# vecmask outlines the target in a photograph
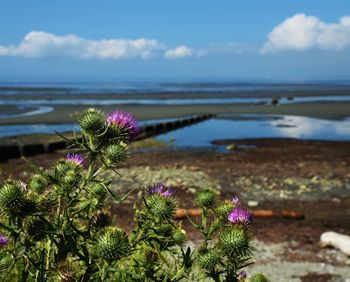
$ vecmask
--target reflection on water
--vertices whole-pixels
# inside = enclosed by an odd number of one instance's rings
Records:
[[[293,138],[315,140],[350,140],[350,119],[340,120],[341,121],[326,120],[296,116],[249,115],[233,115],[231,116],[220,117],[187,127],[158,136],[157,139],[164,141],[174,138],[174,145],[181,147],[205,147],[212,146],[211,143],[214,140],[225,139],[243,139],[266,138]]]
[[[187,147],[203,147],[214,146],[210,143],[214,140],[227,139],[279,138],[292,138],[316,140],[350,140],[350,118],[342,120],[327,120],[296,116],[264,115],[223,115],[216,118],[212,119],[163,134],[157,137],[158,140],[167,142],[174,137],[174,146]],[[78,124],[38,124],[36,125],[4,125],[0,126],[0,137],[16,136],[20,135],[31,134],[61,132],[80,131]],[[153,119],[139,122],[141,126],[163,122],[173,121],[177,119]]]
[[[12,112],[14,113],[6,114],[0,114],[0,119],[12,118],[17,117],[29,116],[43,114],[48,113],[54,111],[54,108],[49,106],[39,106],[32,108],[34,107],[18,106],[15,111]]]

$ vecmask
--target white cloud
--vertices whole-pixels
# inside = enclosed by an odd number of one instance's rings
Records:
[[[28,33],[19,45],[0,46],[0,56],[44,57],[51,56],[71,57],[85,59],[103,59],[138,58],[146,59],[152,56],[165,47],[156,40],[152,39],[143,39],[143,38],[134,40],[126,39],[114,39],[92,40],[82,38],[75,35],[66,35],[62,36],[40,31],[33,31]]]
[[[189,57],[193,56],[194,53],[193,50],[183,45],[182,45],[172,49],[170,49],[165,52],[165,58],[173,59]]]
[[[341,50],[350,46],[350,16],[341,17],[338,23],[326,23],[314,16],[308,16],[304,14],[297,14],[287,19],[272,30],[268,35],[267,40],[261,49],[261,53],[266,53],[287,50],[295,50],[300,51],[312,49],[335,50]]]

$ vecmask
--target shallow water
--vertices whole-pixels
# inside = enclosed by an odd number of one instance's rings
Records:
[[[74,131],[76,132],[80,132],[80,127],[76,124],[20,124],[16,125],[0,125],[0,137],[8,137],[24,135],[39,134],[52,134],[56,131],[61,133]],[[154,119],[150,120],[140,121],[139,124],[141,126],[149,125],[162,122],[168,122],[177,120],[177,118],[168,118],[166,119]]]
[[[215,118],[169,132],[158,136],[157,140],[168,142],[170,139],[175,147],[192,148],[210,147],[215,148],[219,146],[213,145],[211,141],[225,139],[243,139],[266,138],[293,138],[309,140],[350,140],[350,118],[342,120],[327,120],[297,116],[281,115],[258,115],[245,114],[241,115],[220,115]],[[32,125],[0,125],[0,137],[4,137],[34,134],[51,134],[55,131],[60,132],[80,131],[78,124],[40,124]],[[177,120],[173,118],[167,119],[158,119],[141,121],[139,126]]]
[[[67,99],[6,99],[0,100],[0,106],[5,106],[9,105],[14,106],[24,107],[24,105],[29,106],[41,106],[76,105],[97,106],[120,105],[210,105],[233,104],[271,104],[271,98],[267,97],[248,97],[246,98],[188,98],[166,99],[97,99],[93,98],[75,99],[71,98]],[[318,102],[350,102],[350,96],[307,96],[305,97],[295,97],[291,100],[284,98],[279,99],[277,103],[281,104],[305,103]]]
[[[255,115],[225,115],[183,128],[158,136],[157,139],[161,141],[167,141],[174,138],[173,144],[178,147],[216,147],[211,142],[215,140],[228,139],[243,139],[266,138],[294,138],[308,140],[350,140],[350,118],[338,121],[318,119],[298,116]]]

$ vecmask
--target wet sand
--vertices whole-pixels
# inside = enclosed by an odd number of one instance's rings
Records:
[[[172,118],[210,113],[216,114],[221,113],[248,114],[269,114],[292,115],[312,117],[324,119],[342,119],[350,116],[350,103],[342,102],[334,102],[330,103],[306,103],[275,105],[238,104],[212,105],[163,105],[159,106],[149,105],[118,105],[98,107],[107,112],[117,109],[121,109],[133,113],[138,120]],[[87,108],[86,106],[56,106],[53,112],[37,115],[12,118],[0,119],[0,125],[23,124],[52,124],[75,123],[77,118],[78,113]],[[5,107],[0,105],[0,110]]]

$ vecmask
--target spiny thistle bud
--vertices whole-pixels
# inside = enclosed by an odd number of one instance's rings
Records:
[[[74,162],[68,161],[65,159],[63,160],[61,160],[56,164],[55,169],[55,174],[59,177],[64,177],[67,172],[67,171],[71,170],[75,171],[74,170],[78,168],[76,164]]]
[[[48,185],[48,181],[47,178],[39,174],[36,174],[32,176],[30,181],[29,186],[33,191],[39,194],[43,193],[46,189]]]
[[[47,234],[47,230],[48,231],[51,229],[49,223],[43,219],[41,218],[34,218],[36,219],[32,219],[27,222],[26,221],[25,227],[26,233],[35,241],[39,241],[45,238]]]
[[[218,192],[210,188],[209,188],[199,192],[196,197],[196,203],[202,207],[208,207],[206,208],[213,206],[218,198]]]
[[[112,216],[110,212],[108,211],[99,211],[91,218],[90,223],[90,227],[97,229],[100,229],[110,225],[112,222]]]
[[[79,117],[78,122],[81,128],[87,133],[91,135],[96,135],[100,134],[104,132],[106,128],[106,117],[104,113],[97,109],[91,108],[82,112]]]
[[[91,187],[90,189],[90,193],[96,198],[97,198],[99,202],[100,202],[104,201],[107,197],[108,194],[105,187],[100,183],[94,183]]]
[[[174,231],[172,237],[174,244],[175,244],[180,246],[184,244],[186,240],[186,234],[185,230],[182,230],[178,229]]]
[[[218,253],[214,251],[209,251],[207,252],[202,254],[198,254],[197,257],[199,265],[201,268],[206,270],[210,272],[211,271],[215,270],[216,266],[220,263],[220,257]]]
[[[111,229],[104,230],[97,238],[95,246],[96,252],[98,256],[108,261],[112,261],[117,260],[124,256],[128,254],[130,250],[130,246],[127,234],[122,230],[109,228]]]
[[[146,197],[145,200],[147,206],[150,211],[151,212],[156,216],[161,219],[170,219],[173,215],[175,211],[175,209],[177,205],[175,200],[169,197],[164,197],[158,194],[154,194]]]
[[[64,261],[59,261],[57,269],[57,273],[59,277],[62,282],[73,282],[78,281],[80,276],[84,274],[84,270],[85,269],[80,266],[78,261],[73,261],[71,262],[66,260]],[[56,282],[59,279],[55,279]]]
[[[156,227],[155,230],[156,234],[163,237],[168,237],[172,236],[173,230],[173,226],[170,224],[161,224],[161,225]]]
[[[107,115],[107,123],[109,127],[109,132],[112,138],[117,138],[126,142],[131,141],[140,134],[141,131],[138,125],[137,121],[133,116],[132,114],[119,110],[117,110]]]
[[[104,154],[109,164],[117,164],[124,161],[126,159],[127,155],[127,151],[126,147],[123,146],[118,144],[113,144],[111,145],[110,145],[105,149]]]
[[[269,278],[268,280],[267,278],[264,274],[260,273],[253,275],[249,280],[252,282],[269,282]]]
[[[227,200],[218,205],[215,210],[217,215],[225,219],[226,220],[228,215],[232,210],[235,206],[231,201],[227,201]]]
[[[0,235],[0,246],[4,246],[8,244],[8,238],[3,235]]]
[[[25,185],[24,183],[16,181],[7,181],[0,190],[0,208],[4,210],[10,214],[18,216],[24,216],[28,215],[34,211],[36,207],[35,203],[27,198],[24,191]]]
[[[73,185],[78,183],[81,179],[81,175],[77,174],[74,170],[70,170],[68,171],[67,171],[65,175],[64,175],[62,180],[66,183],[70,185]]]
[[[230,228],[225,230],[220,234],[218,243],[220,248],[226,255],[231,256],[235,256],[246,255],[250,254],[250,249],[249,244],[250,236],[244,228]]]

